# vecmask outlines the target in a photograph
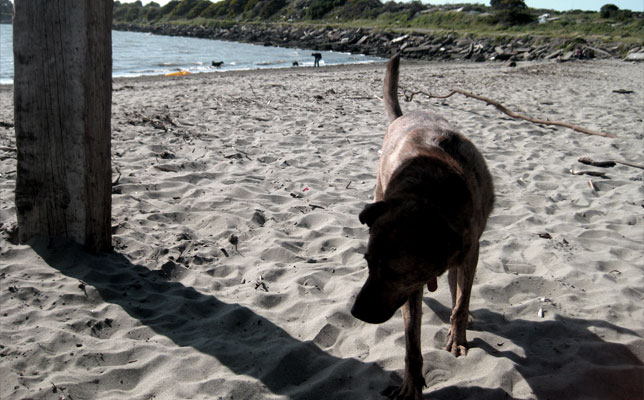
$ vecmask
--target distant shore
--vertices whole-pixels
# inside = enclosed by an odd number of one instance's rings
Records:
[[[404,58],[432,61],[519,61],[549,59],[557,59],[568,60],[577,57],[578,51],[585,52],[588,58],[606,59],[613,58],[622,58],[631,52],[644,52],[640,45],[607,43],[594,39],[575,38],[569,39],[525,35],[517,37],[477,38],[470,35],[462,36],[451,33],[435,33],[413,32],[404,33],[365,28],[306,27],[283,24],[236,24],[217,27],[169,24],[143,25],[139,24],[115,23],[113,29],[118,30],[148,32],[161,35],[196,37],[243,42],[265,45],[345,52],[369,55],[387,58],[394,52],[402,49]]]

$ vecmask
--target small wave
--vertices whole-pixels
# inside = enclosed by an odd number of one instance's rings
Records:
[[[284,60],[275,60],[273,61],[261,61],[254,64],[260,66],[278,65],[287,63],[290,61]]]

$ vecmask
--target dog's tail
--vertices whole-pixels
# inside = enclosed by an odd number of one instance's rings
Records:
[[[385,110],[391,122],[403,115],[398,100],[398,79],[399,75],[400,53],[396,53],[389,61],[387,65],[384,83],[384,100]]]

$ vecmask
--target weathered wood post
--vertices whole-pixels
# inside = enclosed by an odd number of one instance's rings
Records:
[[[103,251],[111,249],[111,167],[110,150],[111,128],[111,77],[112,67],[111,34],[113,0],[78,1],[74,0],[15,0],[13,27],[14,66],[14,107],[18,165],[15,198],[17,213],[19,240],[24,242],[35,236],[65,237],[84,245],[92,251]]]

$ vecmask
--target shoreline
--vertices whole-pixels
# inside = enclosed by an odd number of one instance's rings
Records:
[[[381,66],[386,64],[387,60],[381,62],[373,61],[356,63],[327,65],[317,68],[306,66],[297,66],[275,67],[248,69],[211,71],[198,72],[183,76],[173,77],[161,74],[155,75],[125,76],[113,77],[113,83],[122,80],[142,80],[151,79],[155,80],[180,79],[188,79],[200,76],[205,76],[223,74],[238,74],[242,75],[255,74],[267,74],[278,73],[282,71],[286,73],[293,72],[321,71],[328,70],[345,69],[350,70],[355,69],[359,69],[371,66]],[[423,65],[452,66],[456,68],[463,66],[469,68],[476,68],[479,66],[487,66],[501,70],[510,70],[545,65],[559,65],[562,63],[555,60],[544,60],[522,61],[516,63],[516,66],[510,67],[503,63],[482,64],[456,60],[426,60],[406,59],[403,61],[409,65]],[[621,65],[643,65],[636,61],[628,61],[616,59],[605,59],[603,60],[572,60],[570,62],[588,66],[597,65],[600,69],[606,66],[618,68]],[[13,84],[6,84],[0,83],[0,88],[5,89],[13,88]]]

